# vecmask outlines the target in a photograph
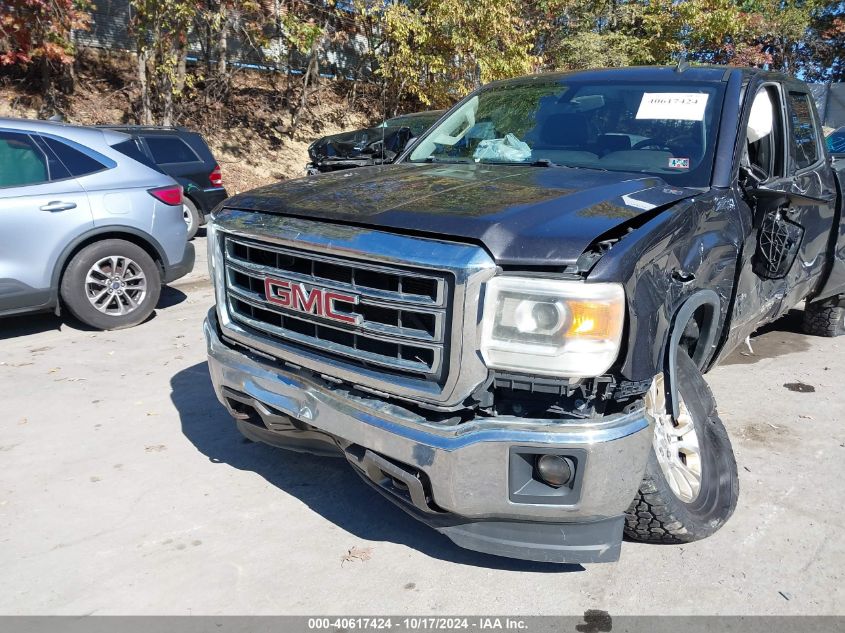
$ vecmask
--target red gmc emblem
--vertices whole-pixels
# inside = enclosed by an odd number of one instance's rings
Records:
[[[316,287],[308,287],[303,283],[298,283],[288,280],[267,277],[265,281],[265,296],[269,302],[291,310],[319,316],[331,320],[358,326],[362,320],[360,315],[344,313],[336,310],[335,302],[342,302],[357,305],[359,301],[359,296]]]

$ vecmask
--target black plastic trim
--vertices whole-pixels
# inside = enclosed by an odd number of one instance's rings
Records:
[[[679,401],[677,389],[677,354],[679,343],[687,324],[697,309],[703,306],[709,306],[712,312],[708,314],[701,329],[693,360],[699,368],[703,368],[713,349],[720,310],[720,300],[715,291],[708,289],[702,289],[691,296],[676,313],[673,323],[667,351],[667,364],[669,377],[667,391],[672,407],[673,417],[677,418],[679,414]]]

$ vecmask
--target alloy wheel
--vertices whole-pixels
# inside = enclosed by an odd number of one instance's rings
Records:
[[[668,411],[663,374],[659,374],[654,380],[645,398],[646,413],[654,422],[653,448],[663,474],[673,493],[683,502],[690,503],[696,499],[701,489],[702,469],[701,451],[693,418],[681,395],[679,393],[679,415],[676,421]]]
[[[119,256],[108,256],[97,261],[88,271],[85,282],[86,295],[90,303],[100,312],[107,315],[120,316],[128,314],[136,310],[143,301],[147,293],[147,278],[140,265],[130,258]]]

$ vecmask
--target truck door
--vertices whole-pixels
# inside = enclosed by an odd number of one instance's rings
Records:
[[[817,116],[810,96],[803,90],[790,84],[769,83],[759,87],[752,102],[748,123],[746,142],[741,164],[758,186],[769,190],[789,192],[805,196],[802,203],[784,202],[773,205],[761,200],[751,208],[752,227],[743,250],[743,263],[738,285],[732,327],[732,337],[744,337],[762,324],[780,316],[814,291],[821,280],[831,223],[834,216],[835,183],[822,150]]]
[[[802,86],[785,85],[790,139],[788,144],[790,177],[787,184],[790,191],[819,201],[811,204],[791,204],[785,210],[786,217],[803,229],[803,237],[797,251],[797,260],[787,273],[787,291],[783,301],[783,311],[787,310],[818,289],[826,263],[826,256],[832,223],[835,217],[836,190],[835,175],[828,165],[822,145],[823,140],[813,99]]]

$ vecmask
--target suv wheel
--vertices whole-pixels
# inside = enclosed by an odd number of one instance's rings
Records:
[[[805,307],[802,328],[805,333],[818,336],[835,337],[845,334],[845,308],[839,305],[840,297],[835,297],[830,300],[814,303],[808,303]]]
[[[183,200],[183,216],[187,226],[187,239],[192,240],[198,231],[201,223],[201,217],[195,204],[189,199],[186,196]]]
[[[644,479],[636,496],[627,512],[625,533],[631,540],[660,543],[683,543],[702,539],[716,532],[730,517],[736,506],[739,488],[736,462],[727,433],[716,412],[714,397],[696,365],[684,351],[679,350],[677,357],[677,375],[680,403],[678,420],[674,420],[668,410],[662,374],[655,379],[645,399],[646,414],[654,423],[654,437]]]
[[[84,248],[73,257],[65,269],[60,290],[62,301],[77,319],[97,329],[108,330],[130,327],[139,324],[148,318],[157,304],[161,289],[160,273],[157,265],[143,249],[130,242],[117,239],[109,239],[94,243]]]

